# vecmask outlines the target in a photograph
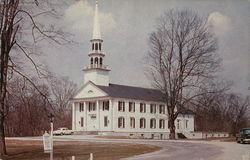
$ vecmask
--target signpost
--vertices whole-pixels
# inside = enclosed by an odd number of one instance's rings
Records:
[[[55,115],[51,114],[47,117],[50,119],[50,123],[51,129],[50,134],[45,131],[44,135],[43,133],[43,138],[44,152],[46,153],[50,153],[50,160],[53,160],[53,124],[54,116]]]
[[[51,139],[52,141],[50,134],[49,135],[46,131],[43,135],[43,142],[44,148],[44,152],[47,153],[51,151],[52,151],[52,146],[51,141],[52,143]]]

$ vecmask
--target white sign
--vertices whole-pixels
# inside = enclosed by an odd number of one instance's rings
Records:
[[[51,142],[52,142],[50,134],[49,135],[46,131],[43,135],[43,140],[44,150],[45,152],[52,151],[52,146]]]

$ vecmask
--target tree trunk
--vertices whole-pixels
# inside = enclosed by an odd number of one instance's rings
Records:
[[[170,132],[169,137],[171,139],[175,139],[175,128],[174,119],[170,118],[169,119],[169,128]]]
[[[6,148],[5,140],[4,125],[4,114],[3,116],[1,112],[0,117],[0,155],[2,156],[3,155],[7,155]]]

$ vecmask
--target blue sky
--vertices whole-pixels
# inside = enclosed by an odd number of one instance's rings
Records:
[[[218,39],[219,45],[218,55],[223,59],[222,64],[222,71],[219,73],[220,77],[235,82],[232,91],[237,93],[241,93],[245,95],[250,95],[248,88],[250,85],[250,26],[250,2],[247,0],[222,0],[218,1],[214,0],[138,0],[99,0],[99,6],[101,34],[104,41],[103,46],[104,53],[106,52],[105,63],[111,67],[110,78],[110,82],[113,83],[146,87],[150,87],[150,82],[145,75],[146,69],[146,65],[144,59],[147,54],[148,46],[148,36],[155,28],[157,18],[165,12],[171,9],[190,9],[195,11],[200,15],[209,18],[210,22],[214,25],[214,31]],[[53,71],[62,75],[69,77],[80,86],[83,85],[83,73],[81,70],[88,65],[88,54],[91,49],[91,45],[89,41],[92,36],[94,0],[70,0],[63,10],[63,17],[60,22],[64,29],[73,34],[73,40],[78,43],[65,46],[58,46],[47,48],[45,61]]]

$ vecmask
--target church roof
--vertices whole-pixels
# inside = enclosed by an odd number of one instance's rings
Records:
[[[108,94],[109,96],[123,98],[135,99],[142,100],[156,101],[163,102],[163,95],[161,91],[155,89],[138,87],[121,85],[115,84],[109,84],[109,86],[105,86],[97,85],[96,86]],[[181,108],[180,110],[180,114],[193,114],[195,113],[191,110],[186,108]]]
[[[96,86],[106,92],[109,96],[116,97],[124,98],[137,99],[143,100],[158,101],[163,101],[163,97],[162,93],[158,90],[154,89],[137,87],[132,86],[128,86],[115,84],[109,84],[109,86],[102,86],[98,85]]]

